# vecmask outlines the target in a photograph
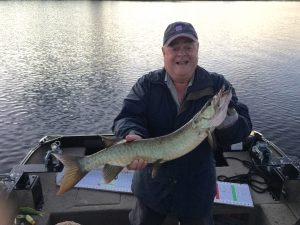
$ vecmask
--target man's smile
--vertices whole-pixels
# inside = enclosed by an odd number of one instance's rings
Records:
[[[176,61],[175,63],[178,65],[186,65],[190,62],[188,60],[184,60],[182,61]]]

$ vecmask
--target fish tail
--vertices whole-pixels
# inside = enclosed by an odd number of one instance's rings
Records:
[[[85,176],[87,172],[86,172],[81,169],[78,161],[81,157],[68,156],[64,156],[59,154],[53,154],[56,158],[64,164],[64,174],[62,182],[61,182],[59,191],[56,193],[59,195],[64,193],[69,190],[73,187]]]

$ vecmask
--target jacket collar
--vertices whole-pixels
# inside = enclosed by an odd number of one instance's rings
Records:
[[[179,113],[185,111],[187,106],[188,102],[195,100],[197,100],[205,96],[213,96],[215,93],[214,87],[214,83],[212,79],[211,74],[200,66],[197,66],[195,72],[193,80],[192,85],[189,85],[186,96],[183,103],[180,108]],[[151,72],[150,73],[149,79],[151,83],[165,86],[167,89],[166,76],[166,71],[164,68],[162,69]]]

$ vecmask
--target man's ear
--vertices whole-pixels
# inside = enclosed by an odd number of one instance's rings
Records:
[[[197,42],[197,50],[199,50],[199,42]]]
[[[163,56],[165,56],[165,49],[163,45],[162,50]]]

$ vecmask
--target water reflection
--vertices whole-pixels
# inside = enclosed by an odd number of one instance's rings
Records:
[[[300,99],[294,96],[299,96],[300,46],[300,4],[296,2],[164,2],[56,1],[18,2],[17,1],[0,2],[0,75],[0,156],[1,170],[6,171],[14,164],[21,160],[30,147],[34,145],[42,136],[52,134],[81,134],[109,132],[112,121],[122,104],[122,100],[138,77],[150,70],[162,67],[162,57],[161,53],[162,35],[167,24],[176,20],[190,21],[197,28],[200,39],[199,63],[209,70],[223,73],[235,86],[241,100],[249,105],[255,128],[261,131],[291,154],[298,155],[297,147],[300,143],[297,136],[300,131]]]

